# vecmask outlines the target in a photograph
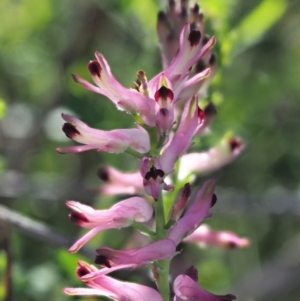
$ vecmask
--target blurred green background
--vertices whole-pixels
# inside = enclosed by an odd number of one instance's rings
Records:
[[[116,78],[126,86],[130,86],[138,69],[146,70],[149,79],[161,70],[160,58],[156,33],[156,15],[165,5],[164,0],[96,0],[92,1],[72,0],[0,0],[0,199],[0,300],[12,301],[85,300],[103,300],[99,299],[63,296],[62,289],[67,286],[81,286],[75,275],[76,260],[80,257],[92,263],[95,246],[103,245],[119,248],[132,244],[131,231],[127,229],[110,231],[101,234],[91,241],[84,254],[69,255],[66,248],[84,231],[69,221],[65,200],[70,199],[92,204],[99,208],[105,208],[115,200],[98,194],[101,183],[96,174],[99,167],[110,164],[125,171],[133,171],[137,166],[137,162],[126,154],[116,156],[92,151],[78,155],[60,155],[54,151],[56,147],[71,144],[61,131],[63,122],[60,116],[62,112],[75,114],[91,126],[103,129],[109,129],[133,126],[133,121],[129,115],[117,110],[106,98],[86,90],[72,81],[70,74],[75,73],[90,80],[86,66],[96,49],[106,57]],[[247,149],[236,162],[209,176],[217,179],[218,202],[208,223],[216,229],[232,230],[251,239],[250,248],[239,250],[200,249],[189,244],[174,263],[174,270],[182,270],[194,263],[199,270],[200,283],[206,288],[220,294],[230,292],[237,295],[239,301],[300,301],[300,238],[299,234],[300,220],[300,118],[300,2],[296,0],[204,0],[199,3],[204,12],[208,33],[217,35],[218,42],[215,48],[218,59],[219,70],[210,89],[209,97],[218,107],[218,114],[212,127],[212,134],[196,144],[204,149],[214,145],[226,132],[232,131],[246,141]],[[119,272],[118,276],[150,285],[151,281],[145,269],[138,269],[128,278],[128,272]]]

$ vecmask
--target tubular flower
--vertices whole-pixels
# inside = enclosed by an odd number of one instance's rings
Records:
[[[178,157],[184,153],[191,145],[191,141],[195,132],[200,121],[199,114],[199,110],[197,102],[198,101],[197,97],[196,97],[189,100],[186,104],[183,111],[180,124],[170,143],[166,145],[164,149],[160,158],[160,161],[163,171],[167,174],[173,171],[175,163]]]
[[[118,170],[110,166],[106,166],[98,170],[98,175],[100,179],[104,182],[104,185],[100,188],[100,192],[105,195],[128,194],[138,194],[143,192],[143,179],[139,171],[134,172],[130,173],[125,173]]]
[[[204,224],[199,227],[190,235],[186,237],[183,241],[186,242],[190,242],[199,244],[200,246],[205,245],[203,246],[210,245],[215,246],[227,249],[237,248],[241,248],[246,247],[250,245],[250,240],[245,237],[239,237],[234,233],[230,231],[217,231],[213,230],[207,225]]]
[[[202,288],[197,282],[197,271],[193,266],[186,271],[186,274],[182,274],[177,277],[174,282],[173,287],[175,295],[174,301],[180,301],[184,300],[189,301],[229,301],[236,300],[235,296],[230,294],[224,295],[216,295],[209,292]]]
[[[163,259],[171,257],[176,255],[176,247],[174,241],[166,238],[166,239],[159,240],[143,247],[139,248],[123,250],[115,250],[108,247],[101,247],[96,250],[98,255],[96,256],[95,263],[103,266],[110,267],[127,264],[132,264],[138,266],[148,264],[154,261]]]
[[[59,153],[75,153],[82,152],[93,149],[97,149],[99,151],[106,151],[112,153],[120,153],[126,151],[127,148],[131,148],[140,153],[145,153],[149,151],[150,147],[150,140],[147,131],[140,126],[136,129],[124,129],[105,131],[98,130],[91,128],[74,116],[62,114],[62,118],[67,122],[63,126],[63,130],[66,136],[84,145],[60,147],[56,149]]]
[[[179,195],[177,199],[172,206],[172,207],[169,213],[169,219],[172,221],[176,221],[179,219],[183,212],[191,195],[191,185],[188,183],[186,183],[183,188],[179,191]]]
[[[104,210],[95,210],[91,207],[74,201],[67,201],[66,204],[72,211],[69,217],[75,223],[83,227],[92,229],[81,238],[73,244],[69,250],[69,252],[76,252],[92,237],[97,233],[105,229],[121,228],[130,226],[134,221],[143,222],[150,220],[153,214],[153,208],[145,199],[138,197],[134,197],[121,201],[114,205],[110,209]]]
[[[144,158],[140,161],[140,165],[139,169],[141,174],[143,178],[143,181],[144,189],[146,193],[154,198],[154,200],[158,200],[160,190],[163,189],[168,191],[173,189],[173,185],[168,185],[164,182],[164,178],[165,174],[161,167],[160,161],[156,158]]]
[[[220,144],[213,148],[205,152],[191,153],[184,155],[180,158],[179,177],[183,179],[192,173],[198,173],[203,174],[211,172],[220,168],[225,165],[229,163],[238,157],[244,148],[243,142],[239,138],[232,137],[228,138],[223,139]]]
[[[147,96],[142,94],[135,90],[126,88],[121,85],[114,77],[111,72],[108,64],[103,55],[98,52],[95,52],[96,60],[92,61],[88,64],[88,68],[94,81],[97,86],[91,84],[77,75],[73,75],[73,79],[87,89],[97,93],[102,94],[108,97],[119,109],[124,110],[132,114],[139,113],[141,117],[146,124],[150,126],[155,126],[155,101]]]
[[[202,220],[210,215],[210,209],[214,204],[215,200],[216,201],[214,193],[215,181],[213,180],[208,180],[203,184],[201,188],[197,193],[194,200],[183,216],[177,222],[171,229],[168,234],[168,238],[173,240],[177,246],[181,242],[185,235],[192,233],[199,225],[202,221]]]
[[[163,301],[161,295],[155,290],[149,287],[142,285],[134,283],[120,281],[108,276],[104,274],[99,274],[91,278],[90,275],[95,274],[99,271],[93,266],[81,261],[78,261],[79,266],[77,270],[77,276],[90,288],[65,288],[64,292],[69,295],[81,295],[104,296],[116,301],[148,301],[152,300],[159,301]]]

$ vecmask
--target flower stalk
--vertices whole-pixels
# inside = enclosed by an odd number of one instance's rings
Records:
[[[172,258],[181,252],[176,252],[176,247],[183,242],[202,242],[221,247],[243,247],[249,245],[249,240],[225,231],[201,230],[201,223],[208,217],[212,215],[211,208],[216,204],[215,183],[213,179],[204,181],[201,187],[193,187],[194,178],[199,174],[210,172],[219,168],[235,159],[244,147],[242,141],[233,135],[225,137],[220,144],[206,151],[189,151],[193,144],[208,129],[216,115],[216,107],[211,103],[200,109],[200,100],[207,96],[210,81],[216,70],[216,58],[212,50],[216,42],[215,36],[207,37],[204,33],[203,15],[198,4],[188,9],[188,1],[180,1],[179,10],[175,0],[167,2],[167,12],[158,13],[157,30],[160,44],[163,64],[163,70],[148,81],[145,71],[138,70],[134,89],[123,87],[114,77],[104,56],[100,52],[95,52],[95,60],[88,62],[88,68],[95,85],[77,75],[72,75],[75,82],[96,93],[104,95],[114,103],[116,107],[132,115],[136,123],[136,128],[105,131],[92,128],[74,116],[63,114],[64,123],[63,130],[67,137],[81,144],[57,148],[58,153],[76,153],[92,150],[121,154],[126,153],[136,158],[139,163],[138,171],[126,173],[109,166],[99,170],[98,176],[105,183],[99,191],[105,195],[130,194],[134,197],[120,201],[108,209],[96,210],[89,206],[73,201],[68,201],[67,206],[71,209],[70,220],[79,225],[91,229],[70,247],[69,252],[76,252],[93,236],[106,229],[119,229],[130,226],[149,237],[146,245],[124,250],[116,250],[106,246],[98,246],[95,262],[101,269],[84,262],[78,262],[77,276],[90,288],[65,288],[65,293],[72,295],[101,295],[117,301],[169,301],[174,293],[174,301],[188,300],[201,301],[228,301],[235,300],[235,295],[216,295],[207,291],[198,284],[197,270],[193,267],[187,269],[185,273],[178,275],[170,275],[170,266]],[[119,281],[107,275],[117,269],[136,268],[143,265],[150,265],[158,290],[138,284]],[[152,223],[155,231],[147,226]]]

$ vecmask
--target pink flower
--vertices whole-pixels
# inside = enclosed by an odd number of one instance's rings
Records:
[[[90,295],[95,296],[104,296],[116,301],[159,301],[163,301],[161,295],[155,290],[149,287],[142,285],[134,283],[126,282],[117,280],[111,277],[105,275],[105,273],[96,273],[100,271],[93,266],[81,261],[78,261],[79,266],[77,270],[77,274],[80,279],[87,284],[88,288],[65,288],[64,292],[69,295],[82,295],[86,296]]]
[[[169,213],[169,219],[172,221],[177,221],[181,216],[186,207],[187,203],[188,202],[191,195],[191,185],[188,183],[186,183],[183,188],[179,191],[179,194],[177,199],[172,206],[172,207]]]
[[[204,224],[199,227],[190,235],[186,237],[183,241],[188,242],[196,243],[200,245],[210,245],[217,246],[223,248],[241,248],[249,246],[250,242],[249,238],[243,237],[239,237],[234,233],[230,231],[218,231],[212,230],[208,225],[204,225]]]
[[[100,193],[107,195],[126,194],[138,194],[143,192],[143,178],[139,171],[134,172],[130,173],[126,173],[118,170],[110,166],[107,166],[99,169],[98,174],[99,178],[105,183],[100,189]]]
[[[112,102],[116,104],[118,108],[126,111],[132,114],[139,113],[141,117],[146,124],[150,126],[155,126],[155,100],[133,89],[129,89],[122,86],[114,77],[111,72],[108,64],[103,55],[98,52],[95,52],[95,56],[97,60],[92,61],[88,64],[88,68],[94,81],[97,86],[91,84],[77,75],[73,75],[74,80],[82,85],[87,89],[97,93],[102,94],[108,97]]]
[[[81,226],[92,229],[70,247],[69,252],[76,252],[92,237],[97,233],[103,230],[117,228],[117,229],[130,226],[134,221],[143,222],[150,220],[153,214],[153,208],[145,199],[138,197],[134,197],[121,201],[114,205],[110,209],[104,210],[95,210],[91,207],[74,201],[67,201],[66,205],[71,208],[72,212],[69,216],[72,221]]]
[[[173,287],[175,295],[174,301],[180,301],[184,300],[189,301],[229,301],[236,300],[235,296],[230,294],[224,295],[216,295],[209,292],[202,288],[197,282],[197,271],[193,266],[186,271],[186,274],[182,274],[177,277],[174,282]]]
[[[197,97],[196,97],[189,100],[185,105],[182,115],[180,124],[170,143],[166,146],[160,158],[160,162],[163,171],[167,174],[173,171],[175,163],[178,157],[182,154],[190,147],[193,136],[195,132],[200,121],[199,114],[198,101]]]
[[[126,151],[127,148],[131,148],[140,153],[147,153],[150,149],[150,140],[147,131],[137,124],[138,129],[120,129],[108,131],[99,130],[91,128],[74,116],[62,114],[62,118],[67,122],[63,126],[63,130],[68,137],[76,141],[85,145],[62,147],[55,149],[61,153],[75,153],[95,149],[99,151],[105,151],[113,153],[118,153]]]
[[[201,188],[197,193],[194,200],[183,216],[177,222],[171,229],[168,234],[168,238],[173,240],[177,246],[184,237],[184,236],[193,232],[197,228],[204,218],[209,217],[210,213],[209,209],[214,205],[214,194],[215,180],[208,180],[203,184]]]
[[[180,158],[179,177],[183,179],[192,173],[199,173],[203,174],[211,172],[218,169],[234,160],[234,159],[238,157],[244,148],[243,142],[240,139],[233,137],[222,139],[220,144],[213,148],[205,152],[191,153],[184,155]]]
[[[160,190],[163,189],[168,191],[173,189],[173,185],[168,185],[164,182],[164,178],[165,174],[161,167],[160,161],[156,158],[146,158],[146,157],[142,159],[141,158],[139,170],[143,178],[143,184],[145,192],[149,195],[153,197],[155,201],[157,201],[159,196]]]
[[[127,264],[132,264],[138,266],[148,264],[154,261],[168,258],[174,256],[176,253],[176,247],[174,241],[166,238],[152,243],[143,247],[139,248],[130,249],[124,250],[115,250],[111,248],[107,247],[101,247],[97,249],[97,257],[96,255],[95,263],[103,266],[110,267]]]

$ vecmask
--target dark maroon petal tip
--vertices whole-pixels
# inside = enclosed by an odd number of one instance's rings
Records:
[[[150,171],[146,173],[145,178],[146,180],[150,180],[151,177],[154,180],[156,180],[158,176],[159,177],[163,178],[164,176],[164,172],[162,170],[158,169],[156,169],[153,165],[150,169]]]
[[[159,90],[156,91],[154,97],[157,102],[159,99],[166,100],[169,98],[169,99],[173,100],[174,96],[173,91],[170,89],[164,86],[161,86]]]
[[[182,193],[183,197],[185,198],[189,198],[191,194],[191,187],[190,183],[186,183],[183,188]]]
[[[207,104],[204,109],[204,116],[213,116],[217,114],[217,111],[215,105],[211,102]]]
[[[76,273],[79,278],[80,278],[90,273],[90,272],[92,272],[85,267],[81,266],[77,268]]]
[[[194,14],[198,14],[198,13],[200,9],[200,7],[197,3],[195,4],[194,5],[192,9],[192,11]]]
[[[165,117],[169,115],[169,110],[165,108],[161,108],[160,111],[161,115],[163,115]]]
[[[241,140],[240,140],[236,138],[231,138],[229,142],[230,148],[233,153],[234,151],[242,146],[242,144]]]
[[[228,242],[227,247],[230,249],[236,249],[237,248],[237,244],[234,242]]]
[[[211,36],[205,35],[203,38],[202,42],[204,46],[208,41],[209,41],[210,37]]]
[[[184,273],[186,275],[190,277],[190,278],[196,282],[198,282],[198,273],[197,269],[193,266],[191,266],[191,267],[187,269]]]
[[[100,79],[101,75],[101,71],[102,69],[99,62],[95,60],[89,62],[88,67],[89,70],[93,77],[94,76],[98,76]]]
[[[160,22],[166,22],[168,19],[166,13],[163,11],[159,11],[157,16],[157,20]]]
[[[216,204],[217,200],[217,198],[216,194],[213,194],[211,202],[211,207],[212,207]]]
[[[207,67],[204,61],[202,60],[200,60],[196,63],[195,68],[195,72],[198,73],[199,73],[205,70]]]
[[[70,220],[75,223],[77,224],[81,224],[83,222],[89,222],[88,218],[82,213],[76,212],[71,212],[69,215]]]
[[[72,139],[77,135],[80,135],[80,133],[76,128],[75,126],[70,123],[65,123],[62,128],[62,129],[66,135],[68,137]]]
[[[199,30],[192,30],[189,35],[188,39],[190,43],[191,47],[196,46],[199,44],[201,38],[201,34]]]
[[[209,60],[209,65],[211,66],[216,64],[217,59],[215,54],[213,52]]]
[[[184,19],[187,18],[188,14],[187,9],[184,7],[182,7],[180,13],[180,17]]]
[[[110,182],[109,173],[106,167],[101,167],[103,168],[99,168],[97,172],[98,177],[103,181],[105,182],[109,182],[109,180]]]
[[[94,262],[97,264],[102,265],[100,266],[104,266],[110,268],[111,268],[111,265],[109,260],[106,256],[102,255],[97,255]]]

